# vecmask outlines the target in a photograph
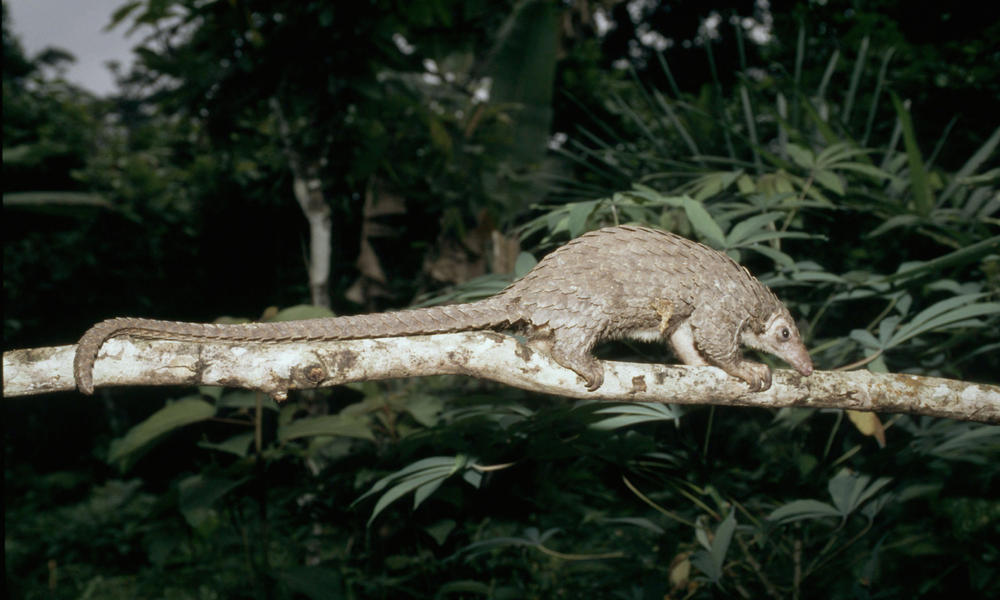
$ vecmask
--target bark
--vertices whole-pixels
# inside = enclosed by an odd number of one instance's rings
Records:
[[[235,344],[140,340],[123,337],[107,341],[93,370],[97,386],[146,385],[218,385],[259,390],[283,400],[286,390],[318,388],[357,381],[456,373],[491,380],[531,391],[583,399],[733,406],[833,408],[890,413],[905,413],[1000,424],[1000,386],[902,374],[879,374],[866,371],[836,372],[818,371],[807,377],[790,370],[775,370],[771,390],[749,393],[746,384],[713,367],[605,362],[605,383],[596,391],[588,392],[582,378],[555,363],[545,354],[517,342],[514,337],[492,332],[468,332],[437,335],[343,341]],[[76,345],[9,351],[3,357],[5,398],[75,389],[72,366]]]

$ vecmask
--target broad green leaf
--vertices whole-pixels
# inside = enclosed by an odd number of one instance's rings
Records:
[[[887,349],[891,347],[891,341],[894,333],[901,319],[900,315],[893,315],[885,318],[879,323],[878,336],[882,349]]]
[[[829,146],[825,148],[817,155],[816,164],[818,168],[829,169],[833,168],[840,169],[845,160],[852,157],[866,154],[870,152],[869,150],[854,147],[846,143],[837,143]]]
[[[251,444],[254,438],[254,432],[248,432],[235,435],[221,442],[215,443],[203,440],[198,442],[198,446],[203,448],[225,452],[240,457],[245,457],[248,453]]]
[[[762,254],[770,259],[777,264],[787,268],[793,268],[795,263],[794,258],[783,252],[766,245],[760,244],[754,244],[745,248],[748,250]]]
[[[785,148],[785,150],[794,163],[808,170],[812,170],[815,165],[815,157],[811,151],[798,145],[790,142]]]
[[[379,513],[396,500],[408,493],[428,483],[435,482],[439,483],[451,475],[450,468],[438,467],[439,468],[428,469],[404,478],[399,479],[397,484],[389,488],[377,501],[368,521],[368,526],[372,523]]]
[[[520,252],[515,263],[515,277],[520,278],[532,269],[538,262],[536,258],[531,254],[527,252]]]
[[[892,338],[892,345],[898,345],[914,337],[930,331],[947,327],[975,317],[1000,314],[1000,303],[991,302],[983,303],[970,303],[984,295],[980,294],[967,294],[940,301],[920,312],[898,330]]]
[[[882,477],[872,482],[870,476],[852,473],[844,469],[829,481],[828,486],[829,492],[835,506],[841,515],[845,517],[857,509],[875,494],[891,482],[891,478]]]
[[[800,281],[806,281],[825,282],[837,284],[844,284],[844,278],[838,275],[828,272],[806,270],[794,271],[790,276],[793,280]],[[751,249],[757,249],[756,247]]]
[[[858,342],[867,349],[874,350],[884,350],[882,343],[869,332],[866,330],[856,329],[849,332],[849,338]]]
[[[844,196],[845,190],[843,184],[839,176],[831,170],[816,170],[813,174],[816,181],[824,187],[840,196]]]
[[[731,248],[739,246],[748,236],[762,231],[767,232],[774,232],[768,226],[784,215],[780,212],[768,212],[763,214],[757,215],[741,221],[733,226],[726,238],[727,247]]]
[[[837,170],[858,172],[859,173],[870,176],[879,180],[888,179],[893,179],[892,175],[877,167],[861,163],[841,163],[836,165]]]
[[[134,427],[123,437],[113,441],[111,445],[108,458],[108,462],[128,462],[135,459],[161,438],[175,430],[213,417],[216,412],[216,407],[197,396],[193,396],[180,399],[167,405]]]
[[[339,436],[370,440],[375,440],[370,425],[367,419],[355,416],[333,415],[324,415],[320,416],[296,419],[285,425],[278,426],[278,441],[285,442],[298,438],[312,436]]]
[[[726,517],[716,530],[715,535],[712,541],[712,547],[711,552],[713,561],[721,572],[737,523],[735,516],[735,509],[731,509],[728,516]]]
[[[686,199],[684,206],[685,213],[693,228],[702,236],[711,242],[712,245],[718,248],[724,247],[725,241],[725,236],[721,228],[715,221],[700,202],[690,199]]]
[[[928,216],[934,204],[933,197],[922,155],[917,142],[916,135],[909,110],[895,93],[890,92],[902,130],[909,168],[909,176],[910,184],[918,214]]]
[[[763,242],[767,242],[776,239],[807,239],[813,236],[804,232],[776,231],[768,231],[763,233],[752,234],[743,241],[741,246],[749,248],[756,244]]]
[[[442,519],[434,524],[423,528],[435,541],[440,546],[444,543],[449,535],[456,528],[456,521],[449,519]]]
[[[218,408],[234,408],[255,409],[258,401],[261,401],[263,409],[277,411],[281,408],[271,397],[265,395],[261,398],[261,393],[247,390],[236,390],[223,393],[217,401]]]
[[[801,520],[812,520],[831,517],[838,518],[842,516],[840,512],[834,506],[817,500],[806,499],[789,502],[774,510],[766,519],[783,524]]]
[[[206,521],[214,518],[215,511],[211,508],[216,502],[237,487],[247,481],[248,478],[234,479],[206,476],[202,474],[197,474],[181,480],[178,487],[178,506],[187,521],[193,528],[200,529],[206,525]]]
[[[735,511],[731,510],[729,514],[718,527],[711,541],[709,550],[700,550],[692,556],[691,563],[705,575],[713,583],[718,584],[722,578],[725,559],[736,526]]]
[[[660,421],[672,421],[677,422],[684,413],[674,406],[652,403],[648,404],[626,404],[608,407],[597,410],[594,414],[609,414],[614,416],[593,423],[589,426],[594,429],[608,431],[641,423]]]
[[[996,450],[1000,445],[1000,427],[984,425],[966,424],[969,428],[959,431],[957,435],[948,436],[945,440],[933,447],[929,452],[933,455],[954,460],[966,460],[973,463],[982,464],[986,463],[991,452],[995,454]]]
[[[292,321],[332,317],[336,316],[329,308],[312,305],[297,305],[280,310],[276,315],[268,321]]]
[[[924,220],[917,215],[909,214],[904,214],[891,217],[882,222],[879,226],[866,234],[869,237],[873,238],[883,234],[893,229],[900,227],[909,227],[920,223]]]
[[[426,427],[431,427],[440,422],[440,415],[443,409],[445,403],[440,397],[428,394],[416,394],[407,399],[405,409],[417,422]]]
[[[598,203],[598,201],[589,201],[571,204],[569,207],[569,214],[568,225],[570,237],[575,238],[585,232],[588,220]]]
[[[710,173],[695,180],[691,185],[693,192],[692,196],[694,200],[701,202],[719,193],[724,190],[743,174],[742,170],[724,171]]]
[[[474,487],[478,489],[482,485],[483,474],[481,471],[473,469],[467,469],[462,473],[462,478],[467,482]]]
[[[414,495],[413,509],[419,508],[420,504],[437,490],[447,477],[443,478],[434,479],[416,488]]]
[[[667,532],[665,529],[647,518],[639,517],[616,517],[612,518],[603,518],[600,522],[614,525],[617,524],[622,524],[634,526],[640,528],[658,535],[662,535]]]
[[[367,523],[369,527],[376,517],[387,507],[401,497],[411,491],[417,490],[415,497],[415,507],[437,488],[441,483],[455,472],[455,466],[458,462],[462,462],[464,467],[465,460],[460,458],[451,464],[434,467],[421,470],[405,477],[400,477],[395,479],[398,483],[387,490],[378,500]]]
[[[470,461],[465,455],[458,455],[453,457],[432,457],[420,460],[382,478],[352,504],[356,504],[365,498],[380,491],[394,481],[405,479],[428,472],[439,472],[443,469],[453,473],[465,468]]]

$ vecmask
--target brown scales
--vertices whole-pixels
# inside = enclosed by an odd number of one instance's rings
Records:
[[[591,391],[603,384],[603,366],[590,352],[600,342],[613,339],[667,339],[678,357],[687,364],[716,366],[748,383],[752,392],[770,388],[771,376],[768,366],[743,359],[740,346],[745,345],[780,356],[805,376],[812,372],[812,363],[788,310],[767,287],[726,255],[671,233],[635,226],[604,227],[579,237],[546,256],[529,273],[495,296],[473,303],[375,314],[285,322],[217,325],[125,318],[106,320],[89,329],[79,342],[73,368],[79,390],[93,393],[92,369],[101,345],[112,336],[131,335],[144,338],[198,341],[267,342],[376,338],[487,329],[520,329],[535,344],[545,348],[557,363],[578,373]]]

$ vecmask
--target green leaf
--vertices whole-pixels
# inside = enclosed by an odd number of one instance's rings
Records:
[[[230,408],[255,409],[259,400],[264,409],[278,411],[280,408],[276,401],[269,396],[261,396],[260,392],[244,390],[232,390],[221,394],[217,401],[218,408]]]
[[[836,165],[836,169],[839,170],[853,171],[859,173],[870,176],[878,180],[889,179],[895,179],[892,175],[881,169],[871,165],[860,163],[851,162],[849,163],[840,163]]]
[[[368,521],[369,527],[380,512],[408,492],[416,490],[415,499],[415,508],[440,486],[443,481],[456,473],[469,471],[473,461],[465,455],[458,455],[454,457],[434,457],[423,459],[379,480],[366,492],[355,501],[352,506],[372,495],[388,488],[378,500]]]
[[[293,321],[320,318],[327,318],[336,316],[329,308],[312,305],[297,305],[280,310],[277,314],[268,321]]]
[[[751,235],[742,242],[741,246],[750,248],[757,244],[770,241],[776,239],[807,239],[814,236],[803,232],[777,231],[767,231]]]
[[[611,518],[602,518],[601,522],[613,525],[622,524],[634,526],[658,535],[662,535],[666,533],[666,529],[646,518],[640,517],[615,517]]]
[[[1000,447],[1000,427],[974,424],[964,424],[968,429],[961,429],[956,431],[957,435],[950,435],[943,441],[932,448],[929,453],[935,456],[953,460],[964,460],[976,464],[986,464],[989,460],[989,454]]]
[[[844,196],[845,190],[843,184],[839,176],[832,171],[826,170],[818,170],[813,173],[813,175],[816,181],[824,187],[840,196]]]
[[[917,142],[916,135],[909,110],[895,93],[890,92],[903,133],[904,143],[908,160],[910,185],[914,196],[914,201],[918,214],[925,217],[929,215],[934,205],[934,201],[922,155]]]
[[[182,479],[179,483],[178,508],[192,527],[197,529],[204,526],[206,516],[216,502],[237,487],[246,482],[249,478],[235,479],[207,476],[199,474]]]
[[[445,403],[440,397],[427,394],[416,394],[407,399],[405,409],[417,422],[426,427],[432,427],[440,422],[440,415],[443,409]]]
[[[721,228],[710,215],[701,203],[690,198],[686,198],[684,204],[685,213],[692,226],[702,237],[707,239],[715,248],[724,247],[725,243],[725,236]]]
[[[527,252],[520,252],[516,260],[515,267],[515,277],[520,278],[532,269],[538,262],[536,258],[531,254]]]
[[[849,332],[849,338],[859,342],[861,345],[870,350],[884,350],[882,342],[875,337],[869,332],[866,330],[856,329]]]
[[[770,259],[777,264],[783,267],[790,268],[794,267],[795,263],[794,259],[786,253],[766,245],[756,244],[745,247],[748,250],[762,254]],[[821,276],[826,274],[817,274]]]
[[[840,512],[834,506],[817,500],[806,499],[789,502],[771,512],[766,519],[782,524],[803,520],[812,520],[831,517],[838,518],[842,516]]]
[[[898,227],[911,227],[922,222],[924,220],[917,215],[909,214],[901,214],[889,218],[884,221],[877,227],[873,230],[867,233],[866,236],[872,238],[876,237]]]
[[[449,535],[456,528],[456,521],[449,519],[442,519],[434,524],[426,527],[424,529],[434,540],[437,544],[439,546],[443,545]]]
[[[829,492],[835,507],[844,518],[857,509],[881,489],[890,483],[893,479],[886,477],[880,477],[869,485],[871,476],[856,474],[844,469],[829,481],[828,486]]]
[[[203,448],[225,452],[242,458],[247,456],[250,446],[254,438],[254,432],[247,432],[235,435],[221,442],[215,443],[203,440],[198,442],[198,446]]]
[[[278,431],[278,438],[280,442],[286,442],[298,438],[312,436],[339,436],[370,440],[375,440],[369,421],[365,417],[349,415],[337,415],[326,415],[296,419],[285,425],[280,425]]]
[[[123,437],[113,441],[109,450],[108,462],[121,462],[123,467],[133,463],[158,440],[175,430],[213,417],[216,412],[216,407],[197,396],[189,396],[170,403],[133,428]]]
[[[413,507],[415,511],[423,502],[425,500],[437,490],[447,477],[434,479],[416,488],[414,495],[414,500]]]
[[[594,414],[610,414],[615,416],[592,423],[589,427],[599,430],[608,431],[647,422],[668,421],[678,422],[683,413],[679,408],[669,405],[654,403],[632,403],[606,407],[598,410]]]
[[[740,246],[743,241],[751,235],[763,232],[769,232],[774,233],[773,229],[767,227],[782,217],[784,213],[773,211],[751,217],[738,223],[731,228],[730,232],[725,238],[727,248],[732,248]]]
[[[574,239],[586,231],[588,219],[593,212],[599,201],[593,201],[574,203],[569,206],[569,213],[568,226],[570,237]]]
[[[716,531],[712,544],[711,554],[714,562],[721,570],[737,524],[735,516],[735,509],[731,509],[728,515],[719,526]]]
[[[450,469],[439,468],[429,470],[405,479],[398,484],[388,489],[378,500],[375,505],[368,521],[366,525],[370,526],[375,519],[385,508],[404,495],[413,490],[430,482],[439,482],[448,477],[450,473]]]
[[[708,577],[710,581],[717,584],[721,581],[724,571],[725,557],[727,553],[736,527],[735,510],[730,510],[729,514],[717,528],[711,542],[710,550],[700,550],[692,556],[691,563]]]
[[[871,151],[861,148],[856,148],[847,143],[837,143],[824,148],[817,157],[816,162],[817,167],[823,169],[839,169],[846,159],[867,154]]]
[[[693,199],[699,203],[719,193],[724,190],[741,176],[744,174],[743,170],[736,170],[734,171],[723,171],[710,173],[700,177],[691,184],[693,192]]]
[[[966,294],[938,302],[917,314],[905,325],[900,328],[891,339],[891,343],[889,347],[898,345],[912,338],[931,331],[941,330],[978,316],[991,316],[1000,314],[1000,303],[993,302],[968,304],[985,294]]]
[[[815,157],[811,151],[798,145],[793,143],[789,143],[784,148],[787,153],[794,163],[810,171],[815,167]]]

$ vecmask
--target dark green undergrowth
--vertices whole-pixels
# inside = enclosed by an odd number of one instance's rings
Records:
[[[210,388],[189,391],[101,390],[96,398],[8,409],[5,425],[5,561],[8,598],[373,598],[622,598],[988,598],[1000,596],[1000,427],[906,415],[861,416],[838,410],[771,410],[600,403],[546,397],[455,376],[360,384],[300,394],[281,406],[258,393]],[[477,188],[476,201],[447,215],[505,207],[524,248],[513,273],[491,275],[418,299],[422,303],[471,300],[496,292],[554,247],[586,231],[616,223],[641,223],[669,229],[729,253],[770,285],[795,314],[818,369],[861,368],[997,384],[1000,367],[1000,162],[1000,123],[983,123],[980,148],[952,148],[946,131],[923,131],[908,100],[893,88],[894,52],[869,43],[807,56],[805,29],[784,63],[745,65],[724,86],[717,77],[699,90],[678,89],[665,56],[659,56],[663,90],[623,73],[608,74],[598,108],[579,105],[589,117],[552,148],[520,190],[545,190],[523,211],[491,176],[472,184],[450,161],[428,187],[457,204],[467,186]],[[178,220],[157,222],[150,237],[190,236],[200,226],[186,207],[189,189],[216,189],[213,174],[240,163],[238,148],[228,148],[180,167],[176,156],[95,157],[89,168],[114,180],[122,164],[136,187],[122,192],[140,221],[162,211]],[[597,349],[601,357],[654,362],[674,360],[658,345],[616,343]],[[175,119],[169,128],[139,128],[147,135],[168,135],[180,147],[196,136]],[[36,238],[21,238],[12,266],[35,270]],[[70,447],[77,454],[53,467],[30,450]],[[296,306],[272,318],[329,315],[328,311]],[[417,160],[390,171],[398,184],[421,170]],[[281,156],[280,147],[254,147],[253,156]],[[53,405],[71,419],[47,426]],[[499,124],[518,110],[507,106],[492,113]],[[426,128],[440,146],[450,130]],[[477,177],[497,163],[476,158]],[[137,175],[139,158],[161,166]],[[156,207],[140,199],[157,188]]]

